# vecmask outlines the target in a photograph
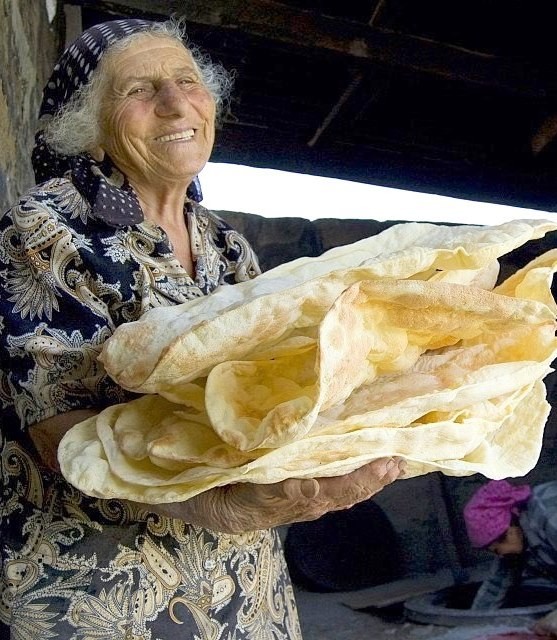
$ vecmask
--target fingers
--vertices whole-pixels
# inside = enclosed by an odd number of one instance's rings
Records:
[[[406,460],[397,457],[392,459],[392,464],[388,464],[388,469],[386,475],[382,478],[389,483],[394,481],[397,479],[404,477],[407,464]]]
[[[356,502],[366,499],[380,491],[383,487],[404,475],[406,463],[402,458],[379,458],[345,476],[320,478],[316,479],[289,479],[275,485],[267,485],[278,499],[279,494],[291,501],[317,501],[330,505],[329,508],[345,508]],[[348,499],[354,500],[348,503]]]
[[[399,458],[382,458],[373,461],[345,476],[318,479],[319,487],[318,499],[327,505],[327,510],[337,510],[347,508],[357,503],[368,499],[375,495],[387,485],[403,475],[406,462]]]
[[[344,476],[303,479],[294,478],[267,485],[255,485],[244,483],[228,486],[226,490],[206,492],[205,500],[198,510],[205,519],[226,528],[207,527],[229,532],[236,533],[246,530],[266,528],[292,522],[317,519],[329,511],[342,510],[368,499],[402,475],[406,462],[399,458],[380,458]],[[219,500],[207,501],[214,494]]]
[[[286,497],[291,500],[306,499],[312,499],[316,498],[319,492],[319,482],[315,479],[289,479],[282,483],[282,489]]]
[[[395,479],[399,476],[401,470],[400,466],[406,462],[399,458],[379,458],[362,467],[354,472],[355,475],[360,474],[360,475],[364,474],[376,479],[381,480],[391,481]]]
[[[371,486],[376,485],[381,488],[399,478],[404,476],[404,472],[407,465],[406,461],[398,456],[391,458],[383,458],[377,459],[361,467],[350,474],[347,477],[355,482],[367,484]]]
[[[534,633],[541,636],[555,638],[557,637],[557,611],[553,611],[548,614],[536,622],[533,628]]]
[[[399,457],[394,457],[387,460],[385,466],[386,471],[381,477],[384,479],[394,480],[404,475],[404,471],[407,465],[407,463],[403,458]],[[378,462],[386,459],[380,459],[369,464],[374,466],[374,463]]]

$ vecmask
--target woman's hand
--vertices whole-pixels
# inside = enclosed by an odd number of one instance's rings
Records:
[[[29,434],[37,452],[41,463],[50,470],[60,474],[60,469],[57,457],[58,446],[63,436],[76,424],[97,414],[99,411],[89,409],[71,411],[67,413],[57,415],[29,427]]]
[[[557,610],[554,610],[542,618],[537,621],[534,625],[533,629],[535,633],[546,638],[557,638]]]
[[[235,534],[258,529],[265,529],[289,523],[316,519],[330,511],[345,509],[370,498],[401,475],[406,463],[399,459],[383,458],[374,461],[347,475],[335,477],[314,479],[290,479],[274,484],[258,484],[240,483],[210,490],[182,503],[159,505],[152,510],[162,515],[178,518],[195,525],[221,532]]]
[[[192,524],[217,531],[234,534],[301,521],[314,520],[330,511],[346,509],[372,496],[402,475],[405,463],[402,459],[380,458],[347,475],[329,478],[309,479],[290,479],[274,484],[260,484],[240,483],[213,489],[200,494],[185,502],[156,505],[139,505],[144,509],[163,515],[180,519]],[[52,470],[59,472],[56,454],[58,445],[64,434],[77,423],[96,414],[95,410],[81,410],[62,414],[37,424],[30,428],[30,434],[43,463]]]

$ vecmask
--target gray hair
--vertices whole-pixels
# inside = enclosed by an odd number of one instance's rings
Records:
[[[215,63],[195,45],[190,42],[185,33],[185,26],[183,22],[172,19],[165,22],[154,23],[144,30],[136,32],[117,41],[109,46],[87,84],[80,88],[63,108],[46,122],[41,122],[39,126],[44,129],[44,137],[47,144],[58,154],[69,156],[91,151],[99,145],[100,137],[100,118],[105,79],[102,69],[102,61],[106,55],[122,52],[137,40],[146,34],[169,38],[182,44],[191,54],[202,81],[213,97],[216,107],[217,121],[227,108],[234,78],[233,73],[229,72],[219,63]]]

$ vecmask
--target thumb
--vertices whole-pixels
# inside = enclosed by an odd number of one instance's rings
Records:
[[[297,500],[302,498],[311,499],[316,498],[319,493],[320,487],[318,481],[314,479],[289,479],[283,482],[283,490],[286,497],[292,500]]]

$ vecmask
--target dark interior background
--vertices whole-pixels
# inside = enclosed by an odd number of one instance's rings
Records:
[[[80,7],[84,27],[103,20],[129,15],[158,19],[174,15],[186,17],[190,38],[236,74],[235,93],[217,138],[213,160],[280,169],[552,211],[556,210],[557,128],[557,92],[555,20],[557,8],[554,0],[173,0],[72,0],[65,5]]]

